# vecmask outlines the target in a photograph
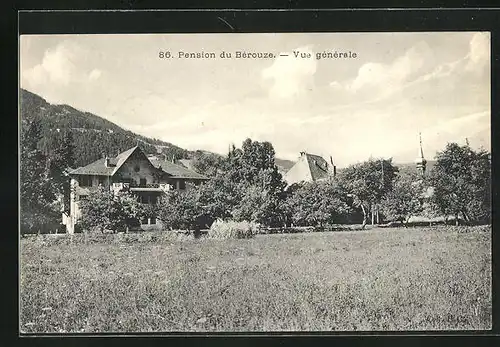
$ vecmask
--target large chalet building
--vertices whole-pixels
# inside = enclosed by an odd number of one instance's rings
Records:
[[[79,207],[79,202],[87,197],[91,191],[96,190],[100,186],[116,192],[127,190],[133,193],[142,204],[156,204],[162,195],[171,190],[186,190],[198,185],[207,180],[208,178],[174,163],[156,158],[148,158],[140,148],[136,146],[125,151],[112,158],[106,157],[100,159],[83,167],[78,168],[69,172],[70,180],[70,192],[69,211],[63,214],[63,222],[66,226],[68,233],[73,233],[81,215]],[[151,218],[140,222],[144,224],[155,224],[156,220]]]

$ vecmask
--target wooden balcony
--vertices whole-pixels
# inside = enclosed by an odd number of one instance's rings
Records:
[[[127,183],[123,182],[116,183],[116,182],[112,184],[112,189],[115,191],[125,190],[136,191],[153,191],[162,192],[171,190],[173,188],[170,184],[166,183],[151,183],[147,184]]]

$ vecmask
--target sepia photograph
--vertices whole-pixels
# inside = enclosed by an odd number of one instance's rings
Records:
[[[250,332],[457,331],[492,329],[491,69],[490,32],[480,31],[407,32],[81,34],[19,35],[19,331],[24,334]]]

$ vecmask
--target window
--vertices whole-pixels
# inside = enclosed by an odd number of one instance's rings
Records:
[[[155,217],[151,217],[150,220],[150,224],[156,224],[156,218]]]
[[[141,171],[140,170],[140,166],[139,165],[135,165],[134,167],[134,171],[137,172]]]
[[[90,176],[85,175],[80,177],[79,184],[82,187],[88,187],[92,186],[92,183],[91,176]]]
[[[123,183],[133,184],[135,183],[134,180],[133,180],[130,178],[122,178],[121,181]]]
[[[179,182],[179,188],[180,190],[184,190],[186,189],[186,185],[185,181],[181,180]]]
[[[146,187],[146,179],[144,178],[140,178],[140,186],[144,187],[145,185]]]
[[[99,185],[103,185],[104,187],[105,181],[105,176],[99,176]]]

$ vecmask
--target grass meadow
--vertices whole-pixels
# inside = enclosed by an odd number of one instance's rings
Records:
[[[83,239],[83,235],[41,236],[20,239],[20,331],[26,333],[130,332],[209,331],[325,331],[490,329],[492,324],[491,265],[491,227],[443,227],[426,228],[392,228],[350,232],[335,232],[259,235],[250,239],[219,240],[204,238],[179,237],[168,233],[145,233],[132,239],[122,235],[110,235],[99,240]]]

